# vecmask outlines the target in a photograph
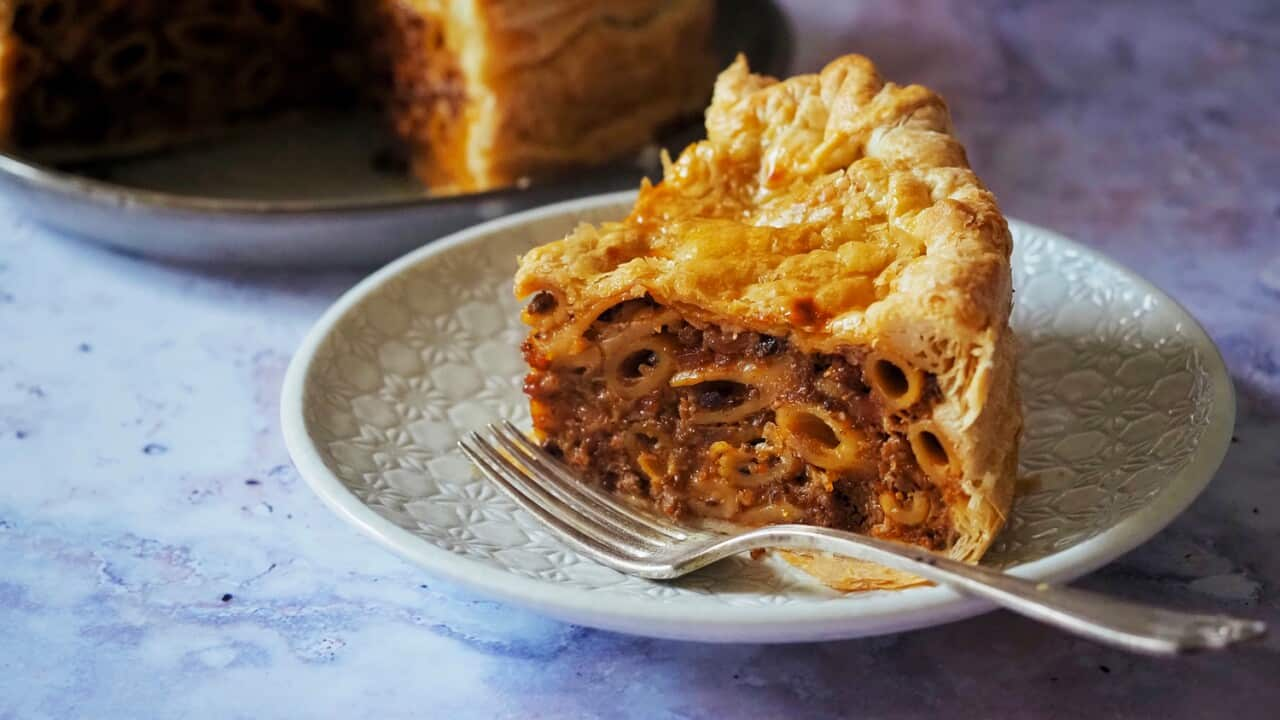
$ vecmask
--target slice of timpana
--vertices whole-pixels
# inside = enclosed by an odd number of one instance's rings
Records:
[[[978,561],[1002,525],[1011,501],[1021,419],[1015,383],[1014,340],[1007,324],[1011,305],[1010,235],[996,203],[968,166],[941,99],[925,87],[886,84],[866,58],[847,55],[816,74],[778,80],[751,74],[741,58],[720,76],[706,119],[708,139],[687,148],[658,185],[643,184],[634,209],[624,222],[577,228],[567,237],[523,255],[514,285],[532,330],[524,348],[531,369],[526,382],[536,434],[588,481],[653,505],[672,516],[753,525],[788,522],[824,525],[917,544],[968,561]],[[835,588],[902,588],[918,578],[863,562],[823,556],[787,556]]]

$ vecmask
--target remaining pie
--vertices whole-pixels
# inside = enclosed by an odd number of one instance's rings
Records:
[[[506,186],[529,174],[566,166],[601,162],[638,149],[664,123],[702,107],[710,86],[712,0],[464,0],[0,0],[0,145],[52,160],[142,151],[208,135],[306,107],[343,105],[375,99],[383,104],[407,147],[417,174],[438,194]]]
[[[524,254],[515,279],[516,296],[530,299],[523,315],[532,329],[524,348],[531,369],[526,380],[535,431],[546,446],[591,481],[677,517],[753,525],[787,522],[818,524],[916,544],[968,561],[978,561],[1002,526],[1011,502],[1021,418],[1015,380],[1014,340],[1008,325],[1011,303],[1010,234],[993,197],[969,168],[941,98],[924,87],[884,83],[868,59],[851,54],[816,73],[781,81],[751,74],[741,57],[719,77],[706,119],[708,139],[686,149],[657,185],[643,184],[633,210],[623,222],[580,226],[567,237]],[[788,558],[837,588],[900,588],[919,579],[862,561],[793,554]]]
[[[697,113],[706,102],[715,69],[710,46],[712,0],[475,0],[468,2],[381,0],[381,23],[393,61],[394,89],[391,111],[401,136],[408,141],[416,171],[430,187],[474,190],[507,185],[526,175],[563,167],[598,163],[633,151],[651,139],[658,127],[678,117]]]

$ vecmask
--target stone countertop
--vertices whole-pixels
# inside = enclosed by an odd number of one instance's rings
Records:
[[[292,470],[277,427],[277,395],[288,357],[311,323],[359,275],[252,272],[150,262],[53,236],[5,210],[0,227],[0,718],[159,717],[586,717],[693,718],[866,716],[1264,717],[1280,706],[1280,635],[1231,655],[1159,661],[1110,651],[1003,612],[898,636],[822,644],[717,646],[642,639],[569,626],[467,594],[395,558],[324,509]],[[947,97],[973,163],[1012,215],[1057,229],[1109,253],[1170,292],[1204,324],[1228,358],[1240,402],[1236,438],[1217,478],[1187,513],[1149,543],[1083,581],[1084,586],[1172,606],[1253,615],[1280,627],[1280,296],[1280,7],[1268,2],[1125,3],[850,3],[790,0],[803,70],[847,49],[872,55],[890,78],[932,85]]]

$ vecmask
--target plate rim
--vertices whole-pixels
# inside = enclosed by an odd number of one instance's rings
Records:
[[[630,190],[557,202],[476,225],[425,245],[389,263],[347,290],[317,319],[291,358],[281,390],[280,417],[285,443],[292,460],[307,484],[333,512],[396,554],[432,573],[476,592],[579,625],[662,638],[730,642],[786,642],[856,637],[908,630],[962,619],[995,609],[991,603],[942,587],[921,587],[859,598],[856,613],[840,598],[812,605],[764,607],[717,604],[713,612],[629,597],[613,597],[603,604],[588,590],[571,588],[507,572],[434,546],[372,511],[329,470],[307,431],[303,411],[304,389],[318,349],[344,315],[389,280],[434,256],[510,228],[556,215],[581,213],[630,202],[637,192]],[[1046,236],[1121,274],[1138,288],[1170,304],[1184,322],[1189,342],[1202,351],[1213,403],[1208,426],[1190,463],[1176,475],[1175,484],[1146,506],[1093,537],[1071,547],[1009,570],[1014,575],[1049,582],[1070,581],[1115,560],[1160,532],[1191,504],[1214,477],[1228,450],[1237,412],[1234,389],[1220,350],[1195,317],[1179,302],[1132,270],[1100,252],[1041,226],[1010,218],[1008,224]]]

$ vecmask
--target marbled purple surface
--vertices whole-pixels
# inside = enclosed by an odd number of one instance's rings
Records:
[[[629,718],[870,717],[1275,717],[1280,704],[1280,636],[1228,655],[1159,661],[1109,651],[1003,612],[895,637],[796,646],[715,646],[640,639],[573,627],[471,596],[397,560],[330,513],[303,485],[287,459],[277,426],[277,391],[290,354],[316,316],[358,275],[262,273],[157,264],[53,236],[7,211],[0,213],[0,718],[163,717],[624,717]],[[1182,301],[1221,345],[1240,399],[1236,441],[1212,485],[1187,513],[1148,544],[1083,581],[1084,586],[1172,606],[1252,615],[1280,625],[1280,271],[1280,5],[1271,2],[1119,3],[986,2],[839,3],[791,0],[803,69],[850,49],[872,55],[891,79],[928,83],[946,95],[974,165],[1012,215],[1063,231],[1120,259]]]

